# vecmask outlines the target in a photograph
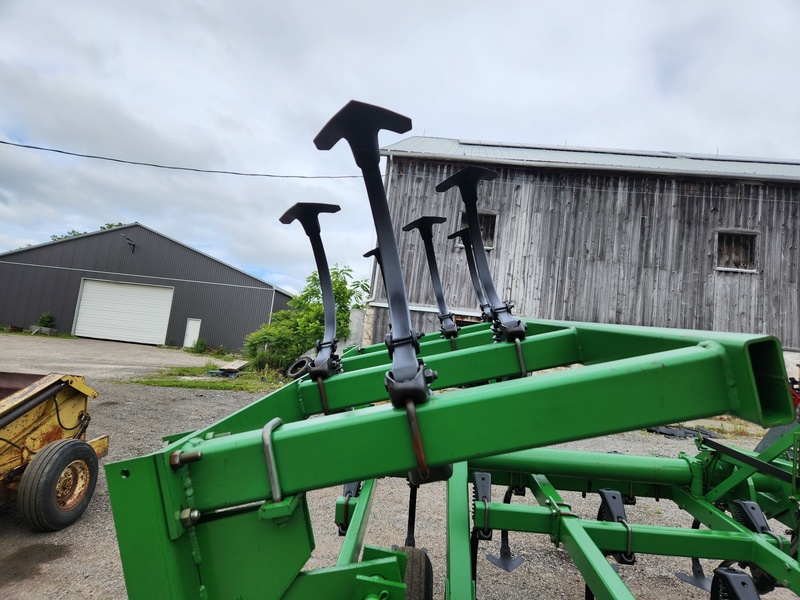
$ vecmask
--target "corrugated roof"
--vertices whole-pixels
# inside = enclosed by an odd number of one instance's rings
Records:
[[[566,169],[603,170],[732,178],[796,182],[800,182],[800,161],[722,156],[666,152],[615,150],[574,147],[559,147],[414,136],[380,149],[383,156],[406,157],[448,161],[461,161],[473,163]]]
[[[133,229],[140,228],[148,231],[158,236],[187,249],[193,253],[204,257],[218,264],[241,274],[259,283],[264,284],[277,291],[291,298],[294,294],[274,285],[240,269],[211,256],[137,222],[125,224],[108,229],[104,229],[63,238],[0,253],[0,261],[8,263],[7,257],[32,251],[44,247],[52,245],[70,243],[78,239],[104,235],[108,235],[111,230],[115,233],[119,233]]]

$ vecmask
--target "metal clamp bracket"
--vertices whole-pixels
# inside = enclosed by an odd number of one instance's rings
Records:
[[[362,481],[344,484],[342,497],[344,498],[343,507],[343,514],[341,522],[337,522],[338,530],[338,534],[341,538],[346,535],[351,517],[351,513],[349,505],[351,499],[359,496],[361,489]],[[341,501],[341,497],[337,502]]]
[[[276,417],[269,421],[262,429],[262,442],[266,463],[271,492],[272,499],[274,503],[278,503],[282,501],[283,497],[281,491],[274,454],[274,450],[272,442],[272,432],[283,423],[282,418]]]
[[[598,512],[598,520],[602,520],[616,523],[620,523],[624,525],[627,531],[627,540],[626,551],[611,554],[619,564],[629,565],[634,564],[636,559],[631,550],[632,538],[632,531],[627,520],[622,494],[616,490],[606,488],[597,491],[601,498],[601,505]]]
[[[492,540],[492,530],[488,528],[489,512],[489,504],[491,501],[491,474],[488,472],[479,472],[475,471],[473,475],[474,479],[473,498],[475,502],[484,502],[485,514],[483,528],[474,528],[478,540]]]

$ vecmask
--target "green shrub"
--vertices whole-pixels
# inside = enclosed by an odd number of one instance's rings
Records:
[[[265,351],[260,351],[252,358],[251,363],[254,371],[259,372],[263,372],[267,366],[268,360],[268,355]]]
[[[204,338],[198,338],[194,344],[191,348],[190,351],[197,354],[202,354],[206,352],[208,348],[208,341]]]
[[[56,319],[52,312],[48,311],[40,314],[37,321],[36,325],[40,327],[46,327],[51,328],[55,327],[56,323]]]
[[[273,313],[270,324],[264,324],[257,330],[247,335],[244,342],[243,354],[253,361],[259,353],[265,353],[268,366],[277,371],[282,371],[296,359],[315,346],[317,340],[322,341],[324,334],[324,310],[318,273],[314,271],[306,280],[307,286],[289,302],[290,309]],[[368,292],[367,280],[352,280],[352,272],[351,268],[334,265],[330,270],[336,308],[337,338],[343,340],[350,336],[350,308],[362,306]]]

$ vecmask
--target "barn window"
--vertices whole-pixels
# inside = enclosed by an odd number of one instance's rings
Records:
[[[497,215],[495,213],[483,212],[479,212],[478,217],[483,239],[485,250],[493,250],[495,243],[496,219]],[[468,227],[466,212],[461,211],[460,228],[463,229]],[[460,240],[457,245],[461,245]]]
[[[718,231],[717,236],[717,258],[716,269],[721,270],[756,272],[756,240],[757,234],[753,232],[731,231]]]

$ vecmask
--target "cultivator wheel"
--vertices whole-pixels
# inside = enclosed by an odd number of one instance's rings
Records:
[[[407,554],[407,562],[404,580],[406,587],[406,600],[432,600],[433,596],[433,574],[431,561],[426,552],[417,548],[408,546],[398,548],[398,551]]]

